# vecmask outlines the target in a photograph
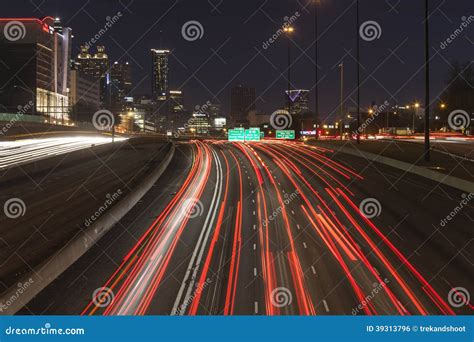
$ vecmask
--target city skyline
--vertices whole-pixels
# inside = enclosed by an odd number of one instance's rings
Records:
[[[314,69],[314,30],[312,20],[313,7],[306,2],[292,6],[288,3],[278,7],[270,3],[254,3],[238,8],[232,4],[222,4],[216,9],[209,4],[197,5],[184,2],[160,1],[161,14],[147,15],[149,5],[135,1],[126,6],[112,2],[111,6],[95,5],[93,14],[82,16],[73,14],[88,12],[87,3],[79,1],[74,3],[77,8],[65,9],[47,1],[38,9],[24,0],[5,10],[5,16],[14,17],[43,14],[59,15],[64,25],[72,28],[74,34],[72,55],[76,55],[80,45],[90,41],[105,26],[107,16],[111,17],[120,11],[121,15],[93,45],[105,45],[113,61],[128,60],[134,71],[135,94],[152,94],[149,49],[171,49],[170,68],[174,71],[170,81],[170,89],[180,89],[185,92],[188,107],[209,101],[221,103],[225,114],[230,112],[230,89],[237,84],[243,84],[256,88],[257,107],[268,114],[281,106],[281,94],[286,87],[285,75],[276,70],[286,66],[286,38],[275,34],[288,18],[296,30],[292,36],[293,59],[292,74],[294,89],[310,89],[309,106],[314,111],[314,81],[308,77],[308,71]],[[381,23],[381,38],[371,42],[361,41],[361,106],[368,107],[372,101],[382,103],[386,100],[400,104],[410,103],[422,99],[423,72],[419,72],[423,64],[422,4],[400,4],[393,6],[383,3],[372,4],[361,2],[361,21],[373,19]],[[339,99],[328,96],[339,88],[338,63],[343,60],[346,65],[345,105],[353,108],[355,103],[355,40],[354,3],[341,4],[322,1],[320,5],[319,73],[320,111],[322,120],[330,114],[338,115]],[[452,62],[468,62],[470,58],[463,53],[472,45],[468,36],[457,39],[446,47],[443,42],[461,25],[463,15],[462,6],[436,3],[432,5],[432,27],[431,40],[433,89],[431,99],[434,103],[443,90]],[[183,24],[192,20],[198,21],[203,28],[202,37],[192,41],[184,39],[182,35]],[[260,77],[256,78],[257,70],[262,70]],[[393,73],[395,67],[403,70]],[[21,13],[15,6],[22,7]]]

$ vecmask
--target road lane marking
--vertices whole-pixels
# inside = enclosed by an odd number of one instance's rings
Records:
[[[258,268],[254,267],[254,276],[257,276],[258,272],[257,274],[257,269]]]
[[[254,243],[253,246],[253,250],[256,250],[256,243]]]
[[[323,299],[322,302],[323,300],[323,304],[327,313],[328,312],[330,311],[327,303],[326,300]]]
[[[307,246],[305,242],[303,242],[303,245],[306,250],[307,248]]]
[[[219,204],[221,200],[223,183],[222,185],[223,174],[221,164],[216,152],[213,148],[212,152],[217,168],[217,179],[210,207],[204,223],[203,228],[200,234],[187,269],[177,296],[171,312],[172,315],[184,315],[187,307],[192,301],[190,299],[192,295],[192,292],[195,288],[195,283],[201,262],[212,228],[214,222],[216,218]],[[186,287],[188,279],[191,275],[191,271],[193,271],[182,305],[180,307],[180,303]]]
[[[295,214],[294,210],[291,210],[291,212],[294,216]]]
[[[299,224],[297,224],[297,229],[300,230],[301,230],[301,228]]]
[[[314,266],[311,266],[311,269],[314,275],[315,274],[316,276],[316,271]]]
[[[259,302],[255,301],[254,306],[255,307],[254,310],[257,315],[258,312],[258,303]]]
[[[256,224],[254,224],[253,227],[254,230],[256,230]]]

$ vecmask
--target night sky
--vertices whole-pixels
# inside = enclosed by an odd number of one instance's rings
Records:
[[[116,60],[128,61],[133,65],[135,94],[151,94],[151,48],[169,48],[174,52],[170,60],[170,88],[184,90],[186,106],[202,105],[209,101],[222,102],[225,115],[230,109],[230,88],[238,83],[255,87],[258,97],[257,108],[269,113],[282,105],[286,85],[287,41],[283,35],[266,49],[261,46],[283,25],[285,16],[290,17],[298,11],[300,15],[294,24],[292,47],[293,58],[292,83],[295,88],[314,89],[314,45],[315,39],[313,5],[306,0],[291,1],[275,0],[183,0],[175,1],[153,0],[15,0],[2,7],[2,17],[29,17],[60,16],[64,25],[72,28],[74,36],[73,56],[77,55],[81,43],[88,41],[105,25],[107,16],[113,16],[119,11],[124,15],[100,39],[97,44],[105,45],[112,62]],[[424,27],[423,20],[424,0],[360,0],[361,23],[371,19],[378,22],[382,30],[381,38],[368,42],[361,39],[361,70],[362,74],[361,105],[367,107],[372,100],[380,103],[387,99],[402,104],[423,99],[424,69]],[[339,111],[339,64],[343,59],[345,66],[345,90],[348,107],[354,106],[356,80],[355,45],[356,33],[355,0],[321,0],[320,9],[319,38],[320,110],[322,119]],[[430,1],[431,9],[432,94],[433,102],[441,94],[453,62],[470,63],[474,54],[474,21],[443,51],[439,45],[462,24],[462,17],[474,15],[474,2],[470,0]],[[186,41],[180,32],[183,24],[191,20],[199,21],[204,29],[203,37],[195,41]],[[312,109],[314,104],[314,91],[310,95]]]

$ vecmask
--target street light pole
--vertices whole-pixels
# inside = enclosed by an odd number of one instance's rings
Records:
[[[291,115],[291,100],[290,96],[291,84],[291,43],[290,36],[293,31],[294,31],[294,27],[288,26],[284,28],[284,31],[287,35],[287,87],[287,92],[288,110]]]
[[[430,64],[429,60],[430,56],[429,51],[429,6],[428,8],[429,1],[425,0],[425,63],[425,121],[424,126],[425,134],[425,152],[424,150],[425,161],[429,162],[430,160],[430,104]]]
[[[288,94],[287,92],[288,98],[288,106],[290,114],[291,112],[291,100],[290,96],[291,84],[291,50],[290,37],[288,34],[287,45],[287,64],[288,62],[287,69],[287,88]]]
[[[356,31],[357,35],[356,40],[357,42],[356,47],[356,51],[357,73],[357,127],[360,128],[361,115],[360,110],[360,46],[359,27],[360,25],[359,20],[360,22],[359,15],[359,0],[357,0],[356,3],[356,18],[357,26]],[[360,144],[360,131],[358,128],[357,133],[357,144]]]
[[[314,20],[315,30],[315,39],[316,37],[315,46],[315,123],[317,123],[317,121],[319,113],[319,92],[318,83],[319,79],[318,70],[318,43],[319,45],[318,36],[318,10],[319,0],[315,0]]]

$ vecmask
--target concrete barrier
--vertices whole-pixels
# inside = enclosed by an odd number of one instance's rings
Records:
[[[132,207],[140,200],[157,181],[169,165],[174,155],[175,145],[170,143],[170,147],[164,159],[156,170],[145,177],[143,181],[131,192],[101,216],[98,220],[69,242],[64,247],[35,269],[24,276],[16,283],[28,284],[28,287],[24,288],[20,296],[18,294],[18,287],[16,284],[5,291],[0,296],[0,305],[7,302],[11,304],[3,307],[0,313],[4,315],[10,315],[14,314],[18,311],[82,256],[124,216],[129,212]]]
[[[451,176],[416,165],[368,152],[357,150],[350,148],[327,144],[327,147],[332,149],[336,152],[340,152],[358,157],[362,157],[374,162],[384,164],[403,171],[423,177],[468,193],[474,193],[474,183],[457,177]]]

